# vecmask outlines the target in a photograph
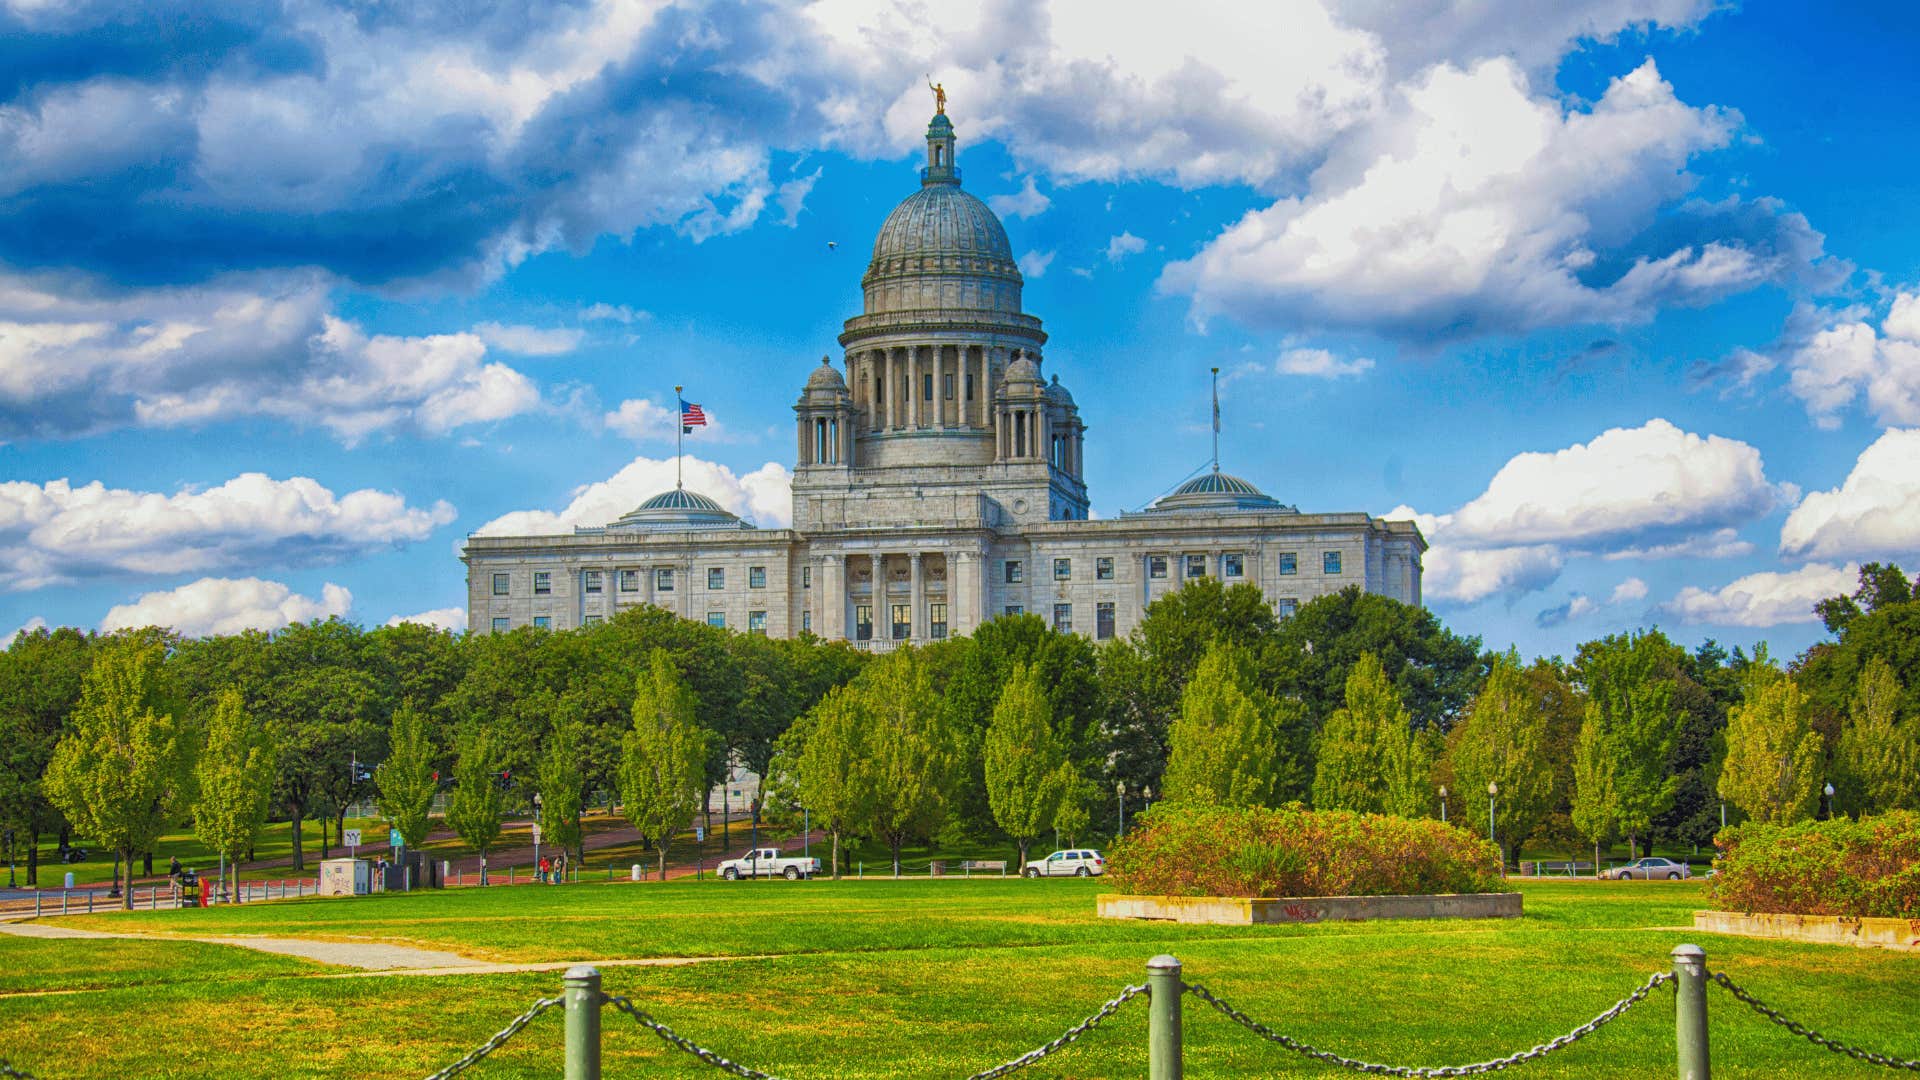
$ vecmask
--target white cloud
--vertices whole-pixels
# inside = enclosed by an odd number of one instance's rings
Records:
[[[48,624],[44,617],[38,616],[32,616],[24,624],[0,638],[0,651],[7,650],[20,635],[48,628]]]
[[[1535,621],[1537,626],[1544,628],[1556,627],[1578,620],[1599,610],[1599,606],[1587,595],[1580,593],[1574,593],[1562,604],[1539,612]]]
[[[1462,546],[1451,542],[1452,515],[1423,514],[1404,504],[1382,516],[1387,520],[1412,520],[1430,545],[1422,560],[1422,590],[1424,599],[1467,606],[1497,595],[1520,595],[1546,587],[1558,578],[1566,561],[1565,553],[1551,545],[1529,545],[1484,547]]]
[[[410,623],[447,630],[456,634],[464,632],[468,626],[468,615],[466,609],[461,607],[449,607],[425,611],[410,615],[396,615],[389,618],[385,625],[394,626],[406,623]]]
[[[1842,413],[1861,397],[1877,421],[1884,425],[1920,425],[1920,292],[1897,292],[1878,332],[1854,310],[1837,313],[1838,321],[1817,331],[1790,349],[1787,357],[1792,392],[1803,401],[1810,416],[1820,428],[1833,429],[1840,425]]]
[[[1649,587],[1645,581],[1637,577],[1630,577],[1616,585],[1609,597],[1608,604],[1619,604],[1643,600],[1649,593]]]
[[[1857,582],[1858,568],[1854,563],[1841,566],[1813,563],[1791,572],[1762,572],[1744,576],[1714,592],[1691,586],[1682,589],[1672,600],[1660,606],[1659,610],[1687,625],[1767,627],[1785,624],[1818,622],[1813,606],[1820,600],[1837,595],[1850,594]]]
[[[647,399],[628,399],[602,417],[603,422],[610,430],[636,441],[670,441],[674,439],[678,426],[678,414],[675,408]],[[695,434],[686,438],[712,443],[733,441],[732,432],[707,409],[707,426],[695,428]]]
[[[324,585],[319,599],[295,593],[283,583],[255,578],[234,579],[207,577],[168,591],[147,592],[130,604],[113,606],[99,625],[103,632],[151,626],[167,627],[190,636],[235,634],[249,629],[274,630],[293,623],[346,615],[351,610],[352,596],[348,589],[330,582]]]
[[[1626,547],[1606,552],[1602,557],[1611,561],[1631,559],[1648,560],[1679,558],[1696,558],[1717,559],[1745,557],[1756,549],[1753,543],[1739,538],[1737,531],[1732,528],[1722,528],[1712,532],[1684,538],[1675,542]],[[1782,485],[1790,492],[1792,487]]]
[[[673,460],[638,457],[609,479],[577,488],[567,507],[560,511],[534,510],[515,511],[496,518],[473,531],[475,536],[505,536],[570,534],[576,526],[602,527],[635,508],[643,501],[675,486],[675,464]],[[715,500],[728,510],[763,527],[786,528],[791,519],[791,473],[780,463],[768,462],[750,473],[736,474],[726,466],[692,457],[684,458],[684,487]]]
[[[108,488],[97,481],[77,487],[63,479],[40,484],[24,481],[0,482],[0,589],[19,591],[106,575],[180,573],[274,565],[317,565],[421,540],[456,516],[454,508],[442,500],[429,508],[412,507],[398,494],[365,488],[339,495],[309,477],[277,480],[260,473],[245,473],[211,489],[187,489],[171,494]]]
[[[1622,31],[1658,26],[1674,29],[1693,27],[1716,9],[1715,0],[1565,0],[1551,4],[1458,3],[1453,0],[1337,0],[1331,5],[1345,23],[1371,31],[1381,39],[1395,72],[1413,72],[1445,59],[1457,62],[1492,56],[1511,56],[1530,68],[1550,66],[1581,40],[1614,41]]]
[[[1789,515],[1782,529],[1779,547],[1781,556],[1796,558],[1894,559],[1912,561],[1920,550],[1920,429],[1889,429],[1861,453],[1840,488],[1810,493]]]
[[[1129,230],[1111,237],[1105,251],[1105,256],[1110,263],[1118,264],[1128,256],[1146,251],[1146,240],[1131,234]]]
[[[804,208],[805,201],[823,173],[823,168],[816,168],[812,173],[782,183],[777,190],[774,201],[782,211],[782,224],[790,228],[796,227],[798,217]]]
[[[1025,253],[1018,261],[1019,268],[1026,279],[1037,279],[1043,277],[1056,255],[1054,251],[1041,252],[1036,250]]]
[[[652,317],[648,312],[625,305],[613,305],[602,302],[596,302],[583,309],[579,317],[584,321],[611,321],[629,325],[637,321],[646,321]]]
[[[1376,363],[1368,358],[1341,359],[1328,350],[1315,348],[1295,348],[1282,353],[1275,363],[1275,370],[1281,374],[1330,379],[1359,376],[1372,369]]]
[[[568,354],[578,348],[584,337],[584,332],[574,328],[543,328],[524,325],[503,324],[496,322],[484,322],[474,326],[474,333],[490,347],[526,356],[552,356]]]
[[[1018,193],[991,196],[986,200],[993,212],[1002,218],[1028,219],[1045,212],[1051,205],[1050,198],[1038,190],[1033,175],[1027,175],[1022,188]]]

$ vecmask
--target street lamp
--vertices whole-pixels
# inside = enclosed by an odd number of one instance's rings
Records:
[[[1832,804],[1832,799],[1835,793],[1835,787],[1829,782],[1825,784],[1823,789],[1826,800],[1827,807],[1826,812],[1827,818],[1831,819],[1833,815]]]
[[[1497,819],[1496,808],[1498,789],[1496,781],[1489,781],[1487,788],[1489,799],[1489,837],[1498,847],[1497,834]],[[1504,853],[1502,853],[1502,862],[1504,874]]]
[[[1448,807],[1447,803],[1448,795],[1448,790],[1445,785],[1441,785],[1438,790],[1440,799],[1441,821],[1446,824],[1448,818]]]
[[[1116,839],[1124,835],[1125,823],[1124,798],[1124,781],[1116,781],[1116,791],[1119,801],[1119,815]]]
[[[542,798],[540,793],[536,791],[531,798],[534,809],[534,821],[532,826],[533,848],[533,859],[536,875],[539,875],[541,830],[539,820],[542,804]]]

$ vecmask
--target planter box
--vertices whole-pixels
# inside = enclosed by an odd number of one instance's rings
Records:
[[[1097,898],[1097,914],[1104,918],[1123,918],[1234,925],[1360,921],[1387,919],[1454,919],[1515,918],[1523,915],[1520,893],[1459,894],[1291,898],[1203,897],[1103,894]]]
[[[1773,938],[1809,942],[1920,951],[1920,919],[1829,916],[1768,913],[1748,914],[1720,911],[1697,911],[1694,915],[1694,927],[1702,931],[1742,936]]]

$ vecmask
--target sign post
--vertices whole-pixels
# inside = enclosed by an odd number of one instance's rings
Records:
[[[350,850],[350,857],[357,857],[357,848],[361,842],[361,830],[356,828],[343,830],[343,840]]]

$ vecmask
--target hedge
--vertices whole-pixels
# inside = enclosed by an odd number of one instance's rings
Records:
[[[1194,896],[1280,897],[1392,895],[1487,892],[1499,889],[1500,852],[1490,843],[1443,822],[1340,811],[1309,811],[1296,804],[1277,809],[1185,806],[1163,801],[1139,819],[1135,828],[1109,850],[1109,871],[1121,891],[1136,894]]]
[[[1741,824],[1721,831],[1714,840],[1719,852],[1708,893],[1723,909],[1747,912],[1864,917],[1920,918],[1920,815],[1907,810],[1856,820],[1846,818],[1789,825]]]

